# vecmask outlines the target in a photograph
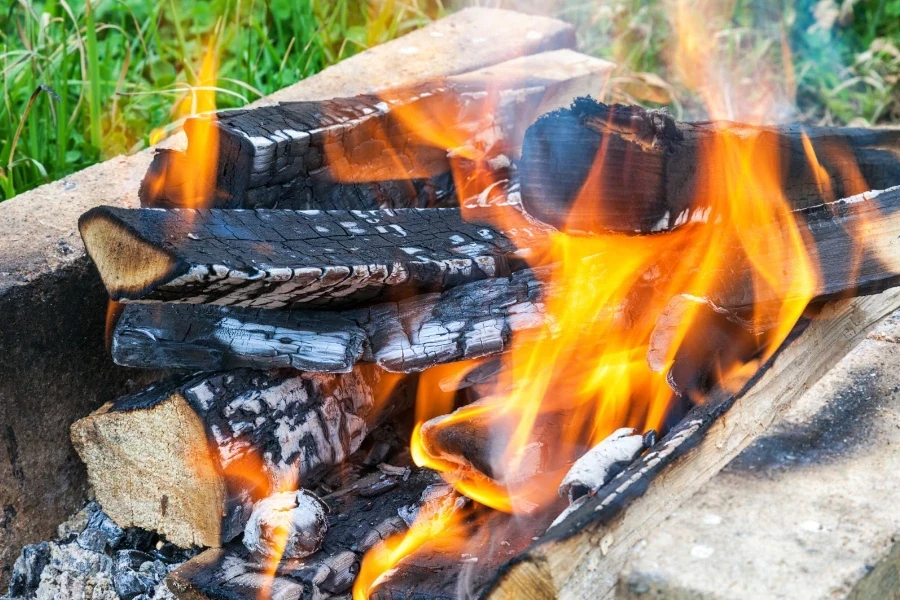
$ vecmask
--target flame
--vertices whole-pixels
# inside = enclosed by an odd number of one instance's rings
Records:
[[[192,117],[187,123],[190,127],[190,142],[184,155],[170,154],[165,168],[148,182],[150,198],[166,197],[170,194],[177,195],[177,205],[186,208],[203,208],[211,205],[215,196],[219,145],[219,137],[215,113],[216,107],[215,88],[218,77],[218,35],[213,35],[208,42],[196,76],[196,81],[173,106],[172,113],[176,120]],[[150,144],[157,144],[165,135],[165,128],[152,130],[149,137]]]
[[[651,332],[670,299],[681,294],[711,298],[735,285],[752,291],[753,303],[742,316],[760,330],[758,353],[714,366],[718,383],[732,389],[748,379],[784,342],[819,286],[816,255],[810,254],[807,230],[793,214],[783,192],[781,154],[773,151],[772,130],[725,126],[715,128],[699,150],[697,172],[713,174],[697,180],[695,206],[708,207],[701,220],[666,233],[647,236],[613,234],[578,236],[555,231],[535,262],[551,265],[540,271],[553,295],[544,298],[544,312],[556,335],[539,340],[516,334],[496,382],[480,399],[451,413],[455,399],[434,385],[451,371],[466,371],[471,365],[446,365],[421,374],[411,452],[415,464],[437,470],[459,493],[496,510],[527,516],[558,501],[557,487],[571,462],[620,427],[664,430],[674,402],[664,374],[651,372],[646,359]],[[783,103],[794,97],[791,68],[767,70],[766,64],[753,65],[752,95],[745,97],[726,52],[729,41],[712,27],[727,20],[729,6],[718,2],[675,0],[672,9],[675,37],[671,66],[700,97],[712,120],[735,120],[752,125],[769,125]],[[367,555],[353,599],[367,598],[375,581],[384,580],[398,563],[421,548],[424,538],[444,535],[452,528],[439,516]],[[461,199],[479,195],[498,181],[490,166],[491,149],[470,145],[463,163],[453,166]],[[808,138],[804,143],[809,168],[816,174],[823,203],[834,196],[830,177]],[[680,347],[699,320],[699,311],[688,311],[677,327],[665,361],[671,366]],[[445,445],[455,431],[481,441],[468,445],[463,455]],[[449,148],[462,140],[439,138],[452,128],[435,132],[426,127],[420,137]],[[602,201],[602,190],[584,188],[574,203],[595,206]],[[498,218],[501,227],[516,223],[520,213],[511,208]],[[597,174],[605,168],[606,147],[601,147],[592,168]],[[789,63],[790,51],[782,37],[781,56]],[[735,281],[735,273],[743,273],[746,281]],[[480,451],[486,454],[475,459],[467,454]]]

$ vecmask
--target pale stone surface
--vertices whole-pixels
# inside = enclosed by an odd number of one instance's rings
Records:
[[[117,157],[21,195],[0,204],[0,444],[0,586],[4,585],[21,545],[51,536],[55,524],[65,519],[85,497],[85,472],[67,438],[70,423],[152,377],[147,373],[115,367],[109,359],[102,339],[107,295],[87,258],[75,224],[84,211],[101,204],[129,207],[138,206],[138,186],[152,159],[152,149],[130,156]],[[457,74],[538,51],[575,46],[572,27],[556,20],[503,11],[474,9],[463,11],[408,36],[360,54],[273,95],[271,101],[306,100],[369,93],[388,87],[414,84],[435,76]],[[185,143],[183,134],[166,141],[167,146],[179,147]]]
[[[900,429],[900,311],[875,330],[793,406],[765,434],[743,452],[634,549],[634,554],[619,581],[619,597],[631,599],[763,599],[900,598],[900,591]]]

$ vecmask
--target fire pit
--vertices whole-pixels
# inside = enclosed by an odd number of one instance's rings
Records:
[[[882,318],[900,307],[900,255],[900,131],[676,121],[665,111],[597,102],[611,66],[568,50],[551,50],[372,94],[249,108],[190,120],[185,151],[159,150],[140,187],[141,208],[96,207],[80,217],[80,234],[110,297],[109,345],[115,364],[140,369],[179,369],[177,373],[106,405],[71,425],[72,443],[86,465],[96,500],[54,543],[27,547],[14,570],[12,595],[76,589],[53,574],[78,570],[77,584],[131,598],[330,598],[583,597],[610,593],[633,545],[750,443]]]

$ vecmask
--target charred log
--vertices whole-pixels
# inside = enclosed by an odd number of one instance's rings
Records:
[[[111,352],[118,365],[148,368],[159,366],[208,370],[242,367],[261,369],[291,367],[307,371],[346,372],[357,362],[374,362],[390,372],[417,372],[437,364],[501,353],[509,348],[513,333],[531,331],[537,336],[552,334],[546,323],[541,296],[544,285],[539,278],[544,269],[514,272],[509,278],[496,278],[469,283],[438,294],[428,294],[368,308],[335,312],[294,310],[287,311],[181,304],[128,304],[115,329]]]
[[[541,117],[525,134],[520,168],[522,204],[531,215],[557,228],[590,231],[652,232],[669,230],[690,222],[714,220],[713,208],[709,182],[722,174],[714,156],[714,141],[727,137],[742,140],[765,164],[778,161],[784,198],[792,209],[802,209],[874,189],[884,189],[900,183],[900,130],[800,126],[758,127],[729,122],[678,123],[663,110],[645,110],[639,107],[603,104],[588,98],[580,98],[570,107]],[[806,143],[815,151],[818,165],[812,162]]]
[[[379,370],[371,368],[337,376],[240,370],[224,373],[170,379],[104,406],[72,426],[72,441],[87,467],[90,481],[107,513],[121,526],[136,526],[158,531],[180,546],[219,546],[241,533],[254,501],[268,495],[286,481],[297,480],[308,487],[357,449],[374,424],[412,401],[404,385],[394,389]]]
[[[594,89],[601,89],[613,65],[566,49],[526,56],[470,73],[456,75],[404,90],[396,90],[373,96],[290,103],[218,113],[210,136],[208,121],[195,119],[184,124],[188,139],[187,153],[160,151],[141,187],[142,206],[161,207],[278,208],[309,209],[362,209],[446,206],[456,204],[446,144],[464,145],[476,141],[487,146],[518,147],[525,128],[535,119],[544,99],[564,83],[587,78]],[[208,169],[211,181],[198,183],[189,180],[205,170],[198,167],[216,159],[216,169]],[[210,137],[217,139],[216,147],[209,150],[203,142]],[[191,190],[203,190],[212,197],[194,198]]]
[[[390,294],[401,295],[450,287],[472,280],[506,276],[517,264],[514,255],[518,249],[495,227],[462,219],[457,209],[362,211],[300,211],[278,210],[232,211],[215,209],[207,211],[97,208],[85,213],[78,222],[86,246],[113,300],[169,301],[277,308],[296,306],[338,306],[376,300]],[[536,227],[531,232],[537,244],[543,231]]]

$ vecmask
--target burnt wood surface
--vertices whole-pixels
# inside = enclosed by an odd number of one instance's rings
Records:
[[[546,268],[519,270],[507,278],[493,278],[469,283],[440,293],[425,294],[400,301],[341,311],[275,310],[164,303],[127,305],[113,332],[112,355],[118,365],[147,368],[157,365],[206,370],[241,367],[265,368],[290,367],[311,371],[346,372],[357,362],[374,362],[390,372],[417,372],[437,364],[501,353],[509,348],[513,333],[533,330],[536,335],[549,335],[544,322],[541,275],[546,276]]]
[[[296,306],[342,306],[451,287],[472,280],[508,275],[515,264],[516,248],[499,229],[485,223],[464,220],[457,209],[409,209],[362,211],[220,210],[194,210],[123,209],[100,206],[83,215],[78,223],[89,255],[93,259],[113,300],[173,301],[273,308]],[[530,231],[536,243],[544,236],[537,226]],[[488,222],[491,212],[477,213]],[[521,231],[519,239],[525,239],[527,232]]]
[[[313,485],[326,471],[357,450],[372,427],[411,402],[410,390],[371,366],[342,375],[301,374],[295,371],[265,372],[246,370],[172,378],[105,406],[72,425],[72,441],[87,467],[90,481],[106,512],[121,526],[139,526],[159,532],[180,546],[219,546],[240,534],[253,502],[294,478],[307,487]]]
[[[173,364],[187,368],[209,369],[230,366],[276,367],[289,365],[324,371],[343,371],[356,361],[375,362],[388,371],[413,372],[442,363],[497,354],[508,350],[514,332],[537,337],[552,336],[553,326],[545,312],[545,300],[557,292],[557,284],[551,281],[552,265],[513,272],[509,277],[471,282],[446,291],[350,310],[325,312],[296,311],[274,314],[270,311],[250,309],[159,305],[128,307],[114,334],[113,356],[120,364],[139,367],[158,367]],[[900,282],[900,259],[895,241],[900,233],[900,188],[797,211],[811,234],[809,249],[816,251],[822,272],[813,302],[844,296],[876,293]],[[754,300],[763,303],[777,301],[770,290],[754,290],[750,267],[742,261],[725,262],[724,271],[706,274],[720,282],[707,299],[731,313],[745,311]],[[679,256],[662,257],[655,285],[663,281]],[[623,324],[636,317],[627,306],[621,308]],[[602,281],[604,257],[596,258],[598,281]],[[763,229],[756,233],[763,238],[780,233]]]
[[[417,506],[424,489],[441,481],[433,471],[413,469],[407,479],[385,477],[379,472],[363,478],[349,486],[323,498],[330,509],[328,530],[321,550],[304,559],[282,561],[274,575],[271,566],[251,555],[242,544],[236,542],[223,548],[207,550],[179,567],[168,576],[166,584],[178,599],[231,600],[238,598],[302,598],[312,600],[324,600],[341,597],[350,592],[359,570],[360,560],[367,550],[393,534],[405,532],[407,524],[399,515],[400,508]],[[396,486],[378,496],[360,495],[358,490],[365,489],[374,481],[394,481]]]
[[[692,222],[714,219],[714,198],[703,190],[719,189],[723,157],[713,157],[716,141],[729,136],[750,153],[748,160],[761,165],[776,163],[785,200],[792,209],[800,209],[871,190],[900,185],[900,129],[876,129],[799,126],[759,127],[729,122],[677,122],[664,112],[620,105],[608,106],[588,98],[579,98],[571,107],[542,116],[526,133],[519,165],[522,204],[531,215],[557,228],[590,231],[654,232],[667,230]],[[804,134],[808,138],[824,176],[813,167],[803,141]],[[770,202],[774,199],[760,198],[760,202]],[[571,225],[565,225],[571,213]]]
[[[213,126],[218,142],[217,156],[210,156],[209,149],[191,147],[193,141],[207,139],[208,120],[191,119],[185,125],[189,145],[186,152],[159,152],[141,187],[142,206],[169,207],[368,209],[448,206],[456,203],[448,150],[475,142],[517,149],[526,128],[536,117],[545,97],[565,82],[585,78],[591,80],[591,89],[601,89],[612,69],[611,63],[563,49],[522,57],[473,72],[439,79],[410,88],[354,97],[319,101],[291,102],[249,109],[218,112]],[[207,170],[216,179],[198,186],[212,194],[211,198],[185,197],[199,187],[190,179]],[[198,168],[212,159],[217,161],[215,170]]]

